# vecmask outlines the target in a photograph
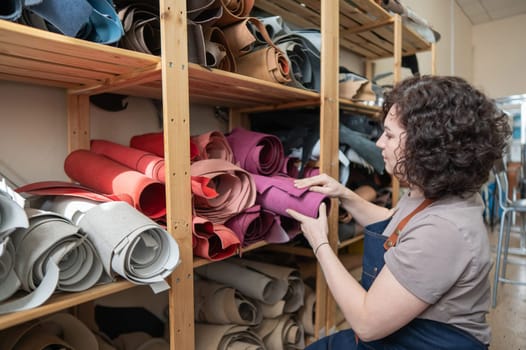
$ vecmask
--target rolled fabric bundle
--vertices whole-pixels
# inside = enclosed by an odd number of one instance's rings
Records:
[[[35,320],[9,328],[0,332],[0,349],[4,350],[43,349],[85,350],[90,350],[99,349],[97,338],[89,328],[77,318],[67,313],[57,313],[43,319]]]
[[[234,231],[240,240],[243,247],[245,247],[260,241],[265,241],[269,243],[284,243],[290,241],[290,237],[281,225],[281,220],[276,214],[268,210],[262,209],[260,205],[256,205],[246,209],[242,212],[236,215],[227,221],[225,225]]]
[[[304,331],[301,323],[298,323],[294,316],[290,314],[285,314],[275,319],[264,319],[259,326],[253,328],[254,332],[261,338],[268,349],[304,349],[305,345],[304,338]]]
[[[303,306],[299,309],[297,314],[299,322],[303,325],[304,330],[305,334],[314,335],[315,314],[315,310],[316,294],[313,289],[309,286],[305,284],[305,288],[304,301]]]
[[[223,15],[223,8],[221,5],[220,0],[187,0],[187,17],[188,19],[205,27],[209,27],[214,25]]]
[[[330,209],[330,198],[320,193],[311,191],[307,188],[296,188],[294,185],[294,179],[286,176],[266,176],[251,174],[256,184],[258,194],[256,202],[265,208],[283,216],[290,218],[290,216],[285,209],[293,209],[303,214],[314,218],[318,217],[319,206],[323,203],[326,203],[328,212]]]
[[[317,29],[303,29],[301,30],[294,30],[289,33],[273,37],[273,42],[285,55],[289,62],[291,72],[290,74],[291,78],[290,85],[316,91],[320,91],[321,84],[320,67],[321,32]]]
[[[0,3],[0,19],[5,20],[13,21],[17,21],[21,16],[24,3],[22,0],[5,0]]]
[[[199,160],[206,159],[221,159],[229,162],[234,163],[234,155],[230,145],[227,139],[223,133],[219,131],[210,131],[199,135],[191,136],[191,141],[198,147],[199,151]]]
[[[133,332],[121,334],[113,340],[113,344],[120,350],[170,350],[170,345],[165,339],[158,337],[153,337],[146,332],[136,331],[138,332]]]
[[[193,216],[192,231],[194,237],[193,254],[200,257],[213,261],[221,260],[232,256],[240,250],[240,240],[233,231],[224,225],[213,223],[204,218]]]
[[[170,288],[165,279],[175,269],[179,262],[179,246],[173,237],[159,225],[124,202],[106,202],[98,205],[77,216],[77,224],[93,242],[101,257],[106,272],[112,276],[119,275],[136,284],[149,284],[156,293]]]
[[[238,58],[237,62],[238,66],[237,73],[244,75],[267,81],[283,84],[291,82],[290,66],[285,54],[277,47],[273,46],[267,46],[260,48]]]
[[[249,15],[251,11],[254,6],[255,0],[220,0],[223,10],[223,14],[216,24],[220,27],[223,27],[235,22],[241,21],[242,20]]]
[[[21,283],[15,271],[15,259],[16,255],[14,246],[10,240],[7,240],[7,242],[4,242],[5,246],[3,249],[3,254],[0,255],[0,302],[2,302],[10,297],[21,287]]]
[[[252,260],[242,259],[235,259],[233,262],[240,265],[254,270],[271,277],[285,281],[288,286],[288,291],[284,298],[285,302],[284,311],[286,313],[292,313],[297,311],[303,304],[305,289],[304,283],[300,276],[299,271],[294,268]]]
[[[195,270],[201,276],[213,281],[230,286],[241,292],[245,296],[255,299],[267,304],[273,304],[283,299],[287,291],[288,286],[286,281],[282,279],[272,277],[242,266],[230,261],[221,261],[202,266]]]
[[[231,72],[237,72],[237,64],[234,56],[230,48],[229,48],[227,40],[222,30],[218,27],[213,26],[209,28],[205,28],[203,33],[205,44],[206,58],[205,62],[207,67],[220,69]]]
[[[134,148],[126,146],[113,142],[105,140],[91,140],[90,147],[90,151],[100,155],[102,155],[123,165],[131,169],[136,170],[145,175],[162,183],[165,183],[165,162],[163,158],[151,153]]]
[[[2,245],[2,243],[15,229],[20,228],[24,228],[28,226],[28,219],[26,214],[23,208],[6,192],[0,189],[0,245]],[[2,251],[0,246],[0,257],[2,255]]]
[[[257,335],[252,332],[248,326],[238,325],[221,325],[213,324],[195,323],[195,350],[208,350],[212,349],[217,350],[243,349],[250,350],[267,350],[267,349],[262,340]]]
[[[211,281],[201,279],[197,279],[194,286],[195,320],[199,322],[219,324],[256,325],[262,321],[263,317],[259,304],[255,303],[248,299],[241,293],[232,287]]]
[[[138,135],[132,136],[130,140],[130,147],[136,148],[142,150],[152,153],[161,157],[164,157],[164,136],[163,132],[152,132],[154,133],[149,133]]]
[[[86,150],[77,150],[72,152],[66,157],[64,167],[66,173],[69,177],[83,185],[93,189],[104,193],[119,194],[123,193],[128,195],[133,199],[134,207],[149,217],[154,219],[162,217],[166,215],[165,185],[160,182],[150,178],[143,174],[120,164],[108,158]]]
[[[29,227],[16,230],[11,236],[16,255],[14,268],[20,280],[21,286],[28,294],[0,305],[0,314],[29,309],[41,305],[57,290],[74,292],[86,290],[104,279],[102,264],[92,244],[82,232],[67,219],[56,213],[26,207],[26,212],[29,219]]]
[[[239,163],[240,167],[251,173],[269,176],[275,175],[282,170],[285,159],[283,146],[280,140],[276,135],[261,133],[240,128],[234,128],[230,133],[225,136],[234,153],[235,161]]]
[[[149,133],[138,135],[133,136],[130,140],[130,147],[136,148],[142,150],[152,153],[161,157],[164,157],[164,136],[162,132],[155,132],[153,133]],[[192,142],[190,142],[190,158],[193,159],[199,155],[199,151],[196,145]]]
[[[124,34],[120,42],[120,46],[132,50],[157,55],[161,55],[160,32],[160,28],[159,7],[144,1],[130,4],[118,10],[118,15],[123,26]]]
[[[105,194],[97,192],[87,187],[74,183],[62,181],[44,181],[33,183],[17,188],[16,191],[20,193],[25,193],[38,196],[53,196],[58,195],[69,196],[93,200],[98,202],[119,201],[124,201],[133,206],[133,200],[128,194]]]
[[[194,162],[191,166],[191,176],[199,176],[206,177],[210,179],[209,187],[215,189],[218,194],[216,198],[209,199],[197,196],[194,196],[194,207],[196,215],[207,219],[215,223],[223,223],[238,213],[255,204],[256,196],[256,190],[254,182],[251,175],[245,170],[227,161],[218,159],[206,159]]]
[[[284,158],[284,164],[281,173],[285,174],[290,177],[294,178],[298,178],[299,176],[299,171],[300,165],[299,167],[300,159],[296,157],[291,157],[289,156]]]
[[[247,18],[223,28],[223,32],[229,47],[234,57],[237,59],[241,56],[249,53],[254,50],[254,45],[256,42],[256,38],[249,28],[248,26],[251,21],[260,21],[255,18]]]

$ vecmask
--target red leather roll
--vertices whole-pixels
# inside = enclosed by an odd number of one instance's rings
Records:
[[[225,225],[213,223],[204,218],[194,216],[193,219],[193,242],[193,252],[195,256],[202,257],[206,259],[215,261],[224,259],[232,256],[239,251],[240,245],[240,241],[234,232]]]
[[[136,135],[131,138],[130,143],[130,147],[136,148],[142,150],[149,152],[161,157],[164,157],[164,137],[163,132],[157,132],[153,133],[148,133],[140,135]],[[196,145],[192,142],[190,142],[190,159],[193,159],[199,155],[199,151]]]
[[[64,166],[65,172],[69,177],[83,185],[103,193],[116,195],[121,194],[127,194],[132,198],[134,207],[152,219],[160,218],[166,214],[166,209],[165,186],[159,182],[146,176],[135,170],[129,168],[101,155],[85,150],[77,150],[70,153],[66,158]]]
[[[142,150],[126,146],[106,140],[92,140],[90,150],[95,153],[105,156],[129,168],[136,170],[145,175],[162,183],[165,183],[165,165],[164,158],[152,153]]]

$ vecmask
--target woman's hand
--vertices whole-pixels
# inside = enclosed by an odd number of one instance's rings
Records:
[[[347,188],[336,180],[326,174],[322,174],[311,177],[301,179],[297,179],[293,182],[297,188],[302,188],[309,187],[310,191],[318,192],[334,198],[340,198],[344,196],[346,192]]]
[[[326,204],[322,203],[319,208],[319,213],[318,218],[313,218],[299,213],[291,209],[286,210],[288,214],[301,223],[301,230],[311,246],[314,251],[321,245],[319,244],[328,243],[328,229],[326,208]]]

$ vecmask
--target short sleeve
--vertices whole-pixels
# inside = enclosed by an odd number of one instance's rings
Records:
[[[434,304],[451,288],[464,272],[472,257],[462,233],[455,224],[443,218],[429,214],[414,223],[410,222],[402,232],[396,246],[388,250],[385,254],[385,263],[398,282],[414,295],[428,304]]]

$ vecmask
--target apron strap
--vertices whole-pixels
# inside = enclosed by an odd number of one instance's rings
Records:
[[[434,200],[426,198],[423,202],[408,215],[401,220],[394,231],[386,240],[384,244],[385,251],[392,247],[396,245],[399,235],[401,231],[413,216],[424,209],[431,204]]]

